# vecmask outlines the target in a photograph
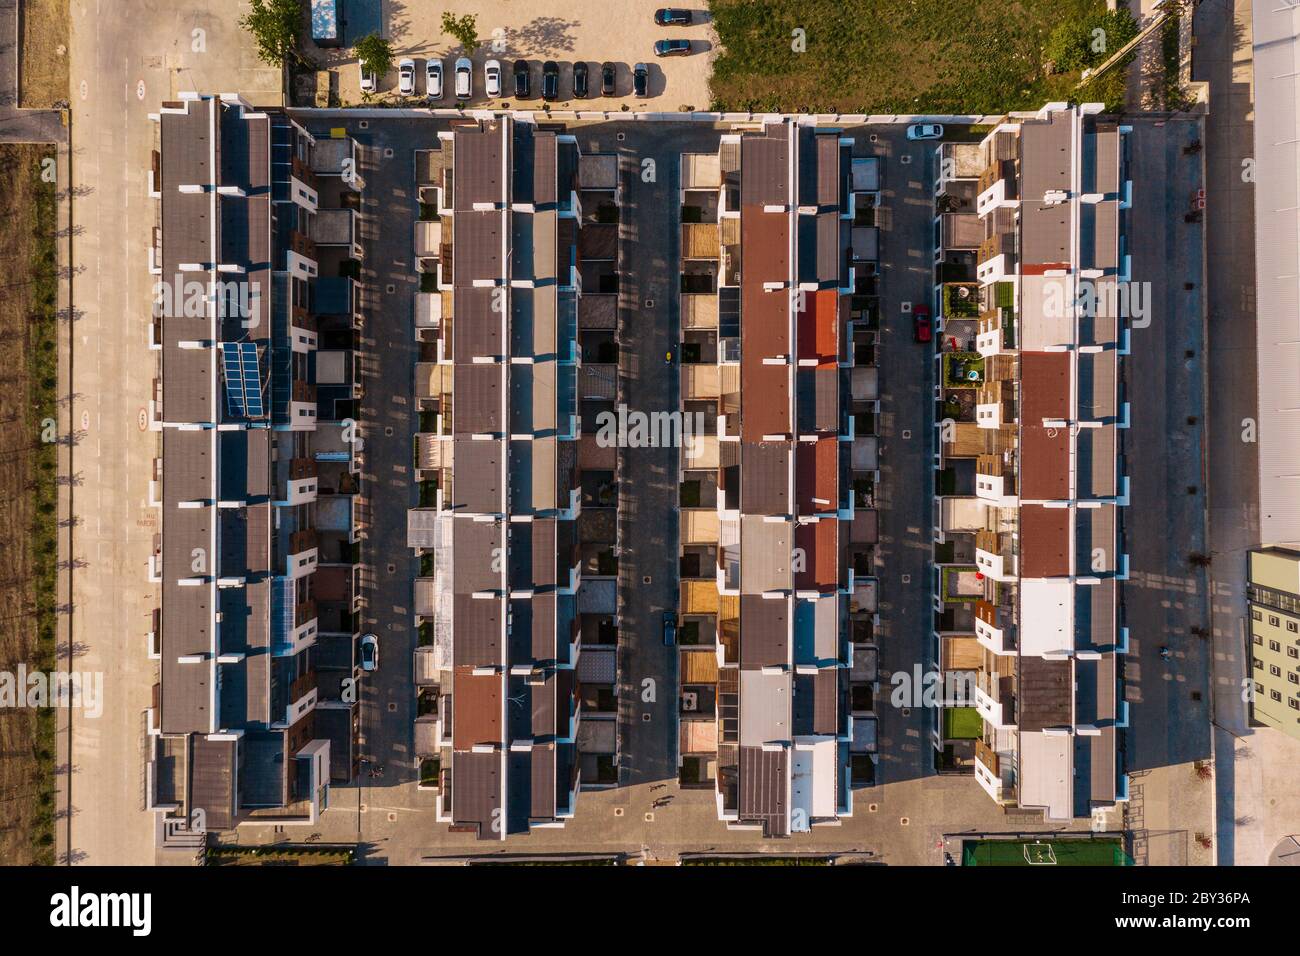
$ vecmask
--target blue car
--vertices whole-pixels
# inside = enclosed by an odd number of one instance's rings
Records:
[[[666,610],[663,614],[663,642],[665,646],[671,646],[675,644],[676,630],[676,616],[674,612]]]
[[[691,41],[682,39],[656,41],[654,47],[654,53],[657,57],[680,56],[690,55],[691,49]]]

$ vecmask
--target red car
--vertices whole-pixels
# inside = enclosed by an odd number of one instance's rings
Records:
[[[932,341],[933,330],[930,311],[927,305],[917,305],[913,308],[914,326],[914,340],[919,343],[928,343]]]

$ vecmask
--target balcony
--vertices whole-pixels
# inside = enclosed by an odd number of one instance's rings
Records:
[[[983,740],[975,740],[975,775],[982,788],[998,803],[1010,803],[1015,801],[1014,767]]]
[[[994,454],[983,454],[976,457],[976,495],[983,500],[1001,501],[1007,499],[1014,499],[1017,494],[1016,472],[1013,463],[1008,460],[1009,456]]]
[[[977,253],[977,263],[980,269],[998,256],[1007,256],[1007,262],[1002,271],[1010,274],[1014,272],[1014,266],[1016,251],[1015,235],[1011,233],[1003,233],[994,235],[985,239],[980,243]]]
[[[1015,621],[1013,609],[1009,605],[996,604],[988,600],[980,599],[975,602],[975,626],[976,636],[980,644],[994,653],[1000,655],[1013,653],[1017,646]]]
[[[1016,576],[1017,554],[1015,543],[1010,534],[991,530],[981,530],[976,532],[975,540],[976,552],[976,564],[986,576],[998,581],[1010,580]]]
[[[318,686],[318,679],[315,671],[311,670],[301,675],[291,683],[289,699],[292,704],[304,699],[317,690]]]
[[[295,605],[294,618],[295,627],[300,627],[317,618],[318,614],[316,602],[313,600],[309,600],[300,602]]]
[[[314,528],[301,530],[291,533],[289,540],[289,554],[299,554],[318,547],[318,533]]]

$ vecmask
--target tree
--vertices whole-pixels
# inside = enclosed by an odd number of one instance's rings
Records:
[[[386,75],[391,69],[394,55],[389,41],[381,37],[376,33],[371,33],[360,40],[354,45],[354,50],[363,68],[379,77]]]
[[[239,20],[240,25],[249,31],[255,39],[259,58],[270,65],[280,67],[300,58],[297,49],[298,35],[301,13],[300,0],[251,0],[251,12]]]
[[[459,17],[445,10],[442,15],[442,30],[460,41],[467,54],[472,55],[480,45],[477,33],[477,15],[469,14]]]

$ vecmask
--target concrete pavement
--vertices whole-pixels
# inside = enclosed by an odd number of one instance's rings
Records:
[[[77,669],[104,672],[104,711],[96,720],[72,712],[70,751],[59,756],[72,770],[60,777],[59,807],[67,814],[57,834],[60,859],[71,863],[143,865],[155,862],[153,816],[144,811],[143,733],[157,666],[148,659],[146,640],[159,599],[148,579],[148,565],[161,515],[148,502],[149,480],[160,437],[146,425],[156,366],[147,348],[153,281],[144,264],[158,208],[148,194],[148,170],[157,132],[147,116],[180,90],[242,91],[261,104],[279,102],[278,79],[268,88],[250,42],[235,22],[239,4],[226,0],[213,12],[183,11],[159,0],[139,0],[128,15],[104,0],[75,0],[70,4],[71,126],[74,236],[71,250],[74,270],[71,417],[87,435],[73,451],[72,469],[83,477],[73,503],[83,522],[73,533],[73,554],[88,564],[74,574],[70,640],[81,650]],[[68,726],[61,727],[61,747],[68,747]]]

